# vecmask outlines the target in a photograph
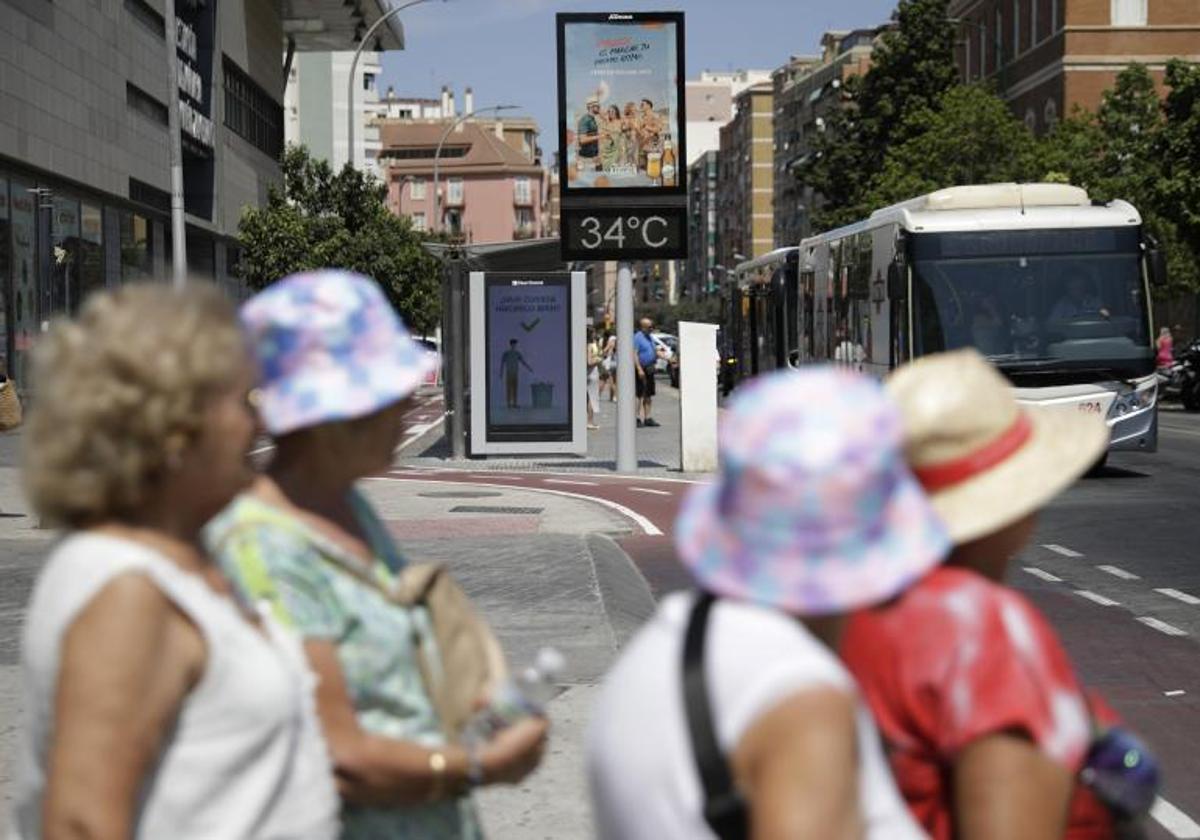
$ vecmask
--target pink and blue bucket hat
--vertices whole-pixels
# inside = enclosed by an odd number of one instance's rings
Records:
[[[245,302],[240,314],[261,367],[259,412],[269,433],[276,436],[307,427],[369,415],[409,396],[438,364],[437,356],[414,341],[376,283],[365,276],[342,270],[320,270],[287,276]]]
[[[901,417],[877,381],[830,366],[766,375],[738,389],[718,434],[722,463],[717,481],[695,488],[686,499],[675,529],[676,551],[699,585],[717,595],[767,605],[797,615],[817,616],[847,612],[890,599],[942,561],[951,542],[903,458]]]

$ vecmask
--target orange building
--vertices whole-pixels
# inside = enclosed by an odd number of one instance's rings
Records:
[[[959,22],[960,40],[957,58],[964,80],[991,79],[1013,109],[1034,131],[1043,132],[1077,105],[1095,111],[1105,90],[1111,88],[1119,71],[1133,62],[1145,64],[1160,81],[1167,61],[1174,57],[1200,62],[1200,0],[950,0],[950,15]]]

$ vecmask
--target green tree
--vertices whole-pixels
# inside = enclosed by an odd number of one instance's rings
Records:
[[[883,206],[949,186],[968,184],[1034,180],[1039,166],[1038,143],[1026,126],[1014,117],[1006,104],[987,88],[972,85],[951,87],[931,106],[909,114],[904,130],[909,139],[890,148],[867,196],[867,203],[873,207]]]
[[[1092,198],[1103,202],[1121,198],[1133,204],[1142,216],[1145,229],[1167,253],[1168,285],[1153,290],[1160,298],[1199,288],[1200,226],[1195,201],[1200,198],[1200,186],[1195,167],[1200,164],[1200,153],[1196,134],[1189,135],[1199,124],[1200,76],[1194,65],[1173,61],[1166,77],[1168,92],[1166,103],[1161,102],[1152,77],[1144,66],[1132,63],[1119,74],[1113,88],[1105,92],[1097,113],[1077,112],[1043,139],[1040,150],[1043,175],[1053,174],[1087,189]]]
[[[1167,244],[1174,240],[1174,247],[1168,247],[1169,270],[1173,286],[1200,289],[1200,148],[1200,65],[1174,60],[1167,65],[1165,77],[1168,92],[1164,103],[1165,121],[1160,140],[1157,161],[1162,167],[1158,185],[1159,209],[1163,217],[1170,219],[1175,229],[1160,232]]]
[[[844,105],[829,116],[824,133],[818,136],[811,162],[802,169],[800,177],[821,195],[824,202],[813,216],[817,228],[826,228],[853,221],[869,212],[873,175],[881,171],[889,149],[910,139],[922,130],[921,122],[911,118],[920,111],[934,111],[944,93],[957,84],[958,71],[954,61],[955,30],[948,18],[948,0],[900,0],[894,15],[895,26],[882,34],[872,56],[872,68],[860,79],[853,80],[843,88]]]
[[[380,284],[394,308],[417,333],[428,333],[437,324],[440,309],[439,264],[421,248],[421,239],[407,220],[392,215],[385,206],[386,185],[348,165],[336,174],[325,160],[314,160],[303,146],[289,146],[282,159],[283,189],[271,188],[265,208],[247,208],[238,227],[241,250],[240,271],[252,289],[260,289],[291,273],[325,267],[345,268],[372,277]]]

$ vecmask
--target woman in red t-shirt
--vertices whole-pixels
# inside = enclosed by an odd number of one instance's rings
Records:
[[[841,648],[878,721],[898,785],[917,819],[935,840],[1073,838],[1108,838],[1114,829],[1106,808],[1075,781],[1093,737],[1092,711],[1058,638],[1043,617],[1018,593],[1002,584],[1008,561],[1026,546],[1035,526],[1037,510],[1081,475],[1104,451],[1108,438],[1104,422],[1089,414],[1025,412],[999,374],[974,350],[929,356],[897,371],[887,386],[906,422],[906,457],[956,544],[946,563],[888,604],[854,615]]]

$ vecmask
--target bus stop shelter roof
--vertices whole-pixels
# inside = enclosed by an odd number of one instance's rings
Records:
[[[561,258],[561,244],[559,238],[541,238],[508,242],[452,244],[433,242],[422,243],[427,252],[442,261],[462,259],[471,270],[512,272],[516,271],[547,272],[568,270],[568,265]]]

